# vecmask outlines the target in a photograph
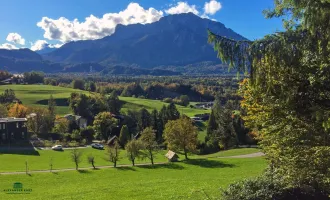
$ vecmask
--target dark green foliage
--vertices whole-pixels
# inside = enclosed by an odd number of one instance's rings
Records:
[[[180,102],[182,106],[188,106],[190,102],[189,101],[189,97],[186,95],[181,95],[180,98]]]
[[[7,89],[3,92],[5,93],[0,94],[0,103],[3,104],[8,104],[13,103],[13,101],[17,99],[15,93],[12,89]]]
[[[92,118],[91,106],[90,102],[90,98],[86,95],[85,94],[71,93],[70,100],[69,98],[70,106],[74,114],[77,115],[81,116],[89,120],[93,119]]]
[[[30,72],[25,72],[24,75],[24,82],[28,83],[29,84],[44,83],[44,73],[42,72],[37,72],[34,71]]]
[[[87,139],[85,140],[89,143],[91,143],[94,138],[95,133],[93,127],[91,126],[86,127],[85,129],[81,129],[80,131],[80,135],[82,139]]]
[[[120,114],[120,112],[121,106],[122,106],[117,94],[115,91],[112,91],[112,92],[108,98],[107,97],[107,101],[110,113],[115,114]]]
[[[120,132],[119,141],[122,147],[125,147],[126,144],[131,137],[130,133],[129,132],[128,128],[125,124],[124,127],[123,125]]]
[[[125,87],[125,88],[121,94],[121,96],[130,97],[134,96],[133,95],[137,97],[139,96],[143,96],[144,95],[144,91],[142,87],[138,84],[136,83],[132,83],[134,84],[131,84]]]
[[[97,91],[96,90],[96,86],[95,82],[90,81],[86,83],[85,86],[85,90],[93,92]]]
[[[222,200],[238,200],[236,199],[244,200],[294,200],[292,199],[301,200],[328,200],[329,198],[327,192],[323,191],[317,189],[301,187],[294,187],[285,185],[282,181],[275,179],[269,175],[265,175],[252,179],[247,179],[230,185],[227,189],[222,192]]]
[[[73,89],[77,89],[84,90],[85,88],[85,84],[84,80],[78,79],[74,80],[72,83],[72,87]]]
[[[166,114],[167,120],[175,120],[180,118],[180,114],[176,107],[174,103],[170,103],[166,109]]]
[[[141,108],[143,109],[139,110],[138,127],[140,131],[141,131],[150,126],[151,126],[152,118],[151,120],[151,115],[145,108]]]

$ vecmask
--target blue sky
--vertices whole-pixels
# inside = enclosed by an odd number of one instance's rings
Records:
[[[166,15],[185,12],[194,12],[200,16],[207,17],[218,21],[242,35],[252,40],[260,38],[267,34],[273,33],[282,29],[282,24],[280,19],[265,19],[262,13],[264,9],[273,7],[273,0],[189,0],[185,1],[163,0],[138,0],[134,1],[124,0],[58,0],[51,1],[45,0],[5,0],[1,2],[0,13],[0,48],[8,47],[17,48],[27,47],[37,50],[49,45],[58,47],[62,44],[73,40],[88,39],[97,39],[112,34],[115,26],[119,23],[127,24],[136,23],[151,23]]]

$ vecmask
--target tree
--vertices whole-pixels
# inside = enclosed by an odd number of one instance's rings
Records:
[[[143,108],[139,110],[139,114],[138,123],[139,130],[143,130],[148,127],[151,126],[151,116],[149,112],[144,108]]]
[[[87,142],[91,143],[94,138],[95,132],[92,126],[89,126],[85,128],[80,130],[80,134],[82,139],[86,139]]]
[[[117,164],[117,161],[119,161],[119,152],[120,154],[119,150],[120,146],[118,142],[116,140],[113,146],[109,146],[107,149],[108,159],[108,161],[113,163],[114,165],[115,168]]]
[[[37,72],[33,71],[31,72],[25,72],[24,75],[24,82],[29,84],[44,83],[44,73],[42,72]]]
[[[57,122],[55,126],[54,127],[54,132],[62,134],[70,132],[69,131],[69,121],[65,118],[60,118],[56,120],[58,121]]]
[[[121,106],[122,106],[117,94],[116,91],[112,91],[112,92],[109,96],[107,100],[109,109],[110,112],[114,114],[120,114],[120,112]]]
[[[135,162],[136,158],[140,158],[141,157],[141,153],[142,145],[140,140],[133,139],[129,141],[128,142],[125,147],[127,154],[128,159],[131,161],[133,166],[135,166]]]
[[[50,97],[48,101],[48,111],[49,111],[51,115],[55,117],[56,107],[56,102],[51,94]]]
[[[95,92],[96,90],[96,86],[95,82],[91,81],[89,82],[87,82],[85,88],[85,90],[92,92]]]
[[[84,90],[85,86],[84,88],[85,82],[83,80],[79,79],[75,80],[74,81],[73,79],[72,84],[73,89],[77,89]]]
[[[190,102],[189,99],[190,98],[186,95],[181,95],[180,97],[180,101],[182,106],[188,106]]]
[[[330,35],[329,22],[329,2],[321,0],[312,1],[308,0],[287,0],[283,1],[275,1],[275,8],[265,12],[267,17],[289,17],[284,22],[287,31],[266,36],[260,40],[252,41],[234,41],[209,32],[209,42],[214,44],[219,56],[224,63],[226,62],[240,71],[250,72],[250,79],[241,82],[241,94],[244,98],[240,105],[246,110],[247,115],[243,118],[250,129],[256,129],[260,143],[269,160],[275,177],[281,177],[287,185],[303,187],[305,186],[320,189],[330,193],[328,185],[329,178],[328,166],[330,166],[330,157],[326,155],[330,152],[330,106],[326,99],[330,99],[330,86],[328,80],[330,80],[329,40]]]
[[[27,107],[26,107],[21,104],[15,103],[17,104],[13,104],[10,108],[8,112],[9,117],[24,118],[25,118],[27,114],[27,109],[28,111]]]
[[[107,112],[101,112],[103,113],[99,113],[95,118],[93,126],[94,130],[96,134],[96,138],[101,138],[99,139],[107,140],[111,134],[112,133],[112,129],[117,126],[118,123],[116,119],[112,117],[111,113]]]
[[[43,108],[31,108],[29,109],[30,113],[34,113],[36,115],[30,116],[32,115],[28,116],[27,129],[28,127],[29,132],[31,132],[37,135],[41,136],[42,134],[46,134],[50,132],[54,127],[54,119],[53,117],[47,109]]]
[[[185,153],[185,158],[188,159],[188,155],[187,157],[188,152],[193,152],[196,148],[198,139],[197,128],[193,125],[191,120],[187,117],[184,116],[179,119],[171,121],[170,121],[165,125],[164,136],[165,142],[168,146],[168,148],[175,150],[181,150]]]
[[[128,128],[126,125],[123,125],[121,129],[119,138],[120,144],[124,147],[129,139],[130,139],[130,136]]]
[[[6,89],[0,96],[0,103],[3,104],[8,104],[13,103],[13,101],[17,99],[15,93],[12,89]]]
[[[89,155],[87,159],[88,163],[92,165],[93,169],[96,169],[95,164],[95,157],[93,155]]]
[[[4,118],[8,116],[8,111],[6,106],[2,104],[0,104],[0,118]]]
[[[161,143],[163,139],[162,137],[163,131],[163,124],[159,114],[157,110],[155,109],[154,109],[151,114],[151,125],[154,131],[155,129],[156,131],[156,139],[158,143]]]
[[[78,170],[78,166],[81,161],[82,152],[80,151],[76,148],[75,148],[71,150],[71,160],[75,163],[76,169],[77,170]]]
[[[91,106],[90,98],[86,95],[85,94],[71,93],[71,95],[69,99],[71,109],[75,115],[79,115],[89,120],[91,120],[92,119]]]
[[[156,141],[156,136],[155,131],[151,128],[153,127],[148,127],[142,131],[141,136],[139,139],[143,145],[143,149],[144,149],[143,155],[144,157],[149,159],[150,160],[152,165],[154,164],[154,154],[157,150],[158,152],[158,145]]]
[[[174,103],[170,103],[167,108],[166,110],[167,112],[167,120],[175,120],[180,118],[180,114],[176,107]]]

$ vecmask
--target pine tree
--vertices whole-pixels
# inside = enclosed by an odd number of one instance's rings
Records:
[[[121,129],[119,139],[121,146],[123,146],[124,147],[130,138],[130,134],[127,126],[125,125],[123,125]]]

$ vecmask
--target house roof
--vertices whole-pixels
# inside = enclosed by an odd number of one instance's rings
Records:
[[[169,150],[165,156],[166,157],[169,159],[171,159],[175,157],[178,157],[178,155],[174,152],[170,150]]]
[[[25,122],[28,120],[25,118],[16,118],[12,117],[14,118],[0,118],[0,122]]]

